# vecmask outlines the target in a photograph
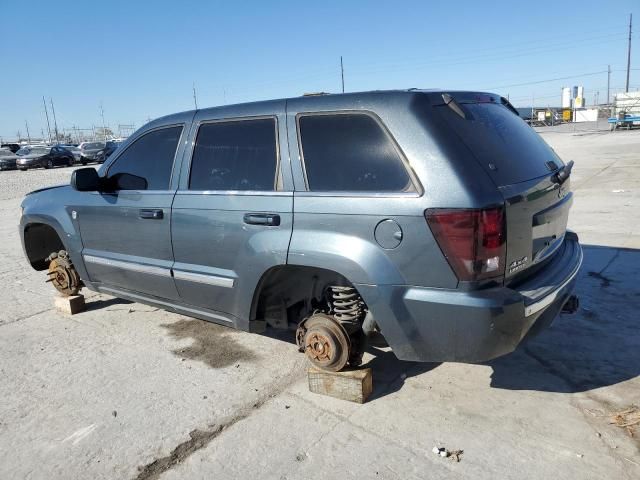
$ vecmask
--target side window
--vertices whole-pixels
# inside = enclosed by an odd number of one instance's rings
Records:
[[[146,134],[134,141],[116,160],[109,168],[108,177],[112,177],[124,173],[135,175],[144,178],[147,182],[147,190],[165,190],[169,188],[172,168],[176,151],[182,130],[182,126],[176,126],[156,130]]]
[[[300,138],[309,190],[314,191],[383,192],[400,192],[413,191],[412,182],[399,154],[388,135],[374,118],[365,114],[344,114],[302,115],[298,120]]]
[[[259,119],[209,123],[201,125],[198,132],[192,158],[189,185],[189,190],[242,190],[273,191],[275,187],[277,164],[276,123],[275,118]]]

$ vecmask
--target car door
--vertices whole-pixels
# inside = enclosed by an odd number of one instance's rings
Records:
[[[113,191],[97,192],[88,192],[83,196],[81,204],[74,207],[79,225],[83,247],[82,256],[91,281],[98,284],[106,290],[125,290],[167,299],[177,300],[178,296],[171,274],[173,259],[170,230],[171,206],[177,185],[177,160],[181,157],[185,145],[180,140],[188,126],[187,118],[177,117],[184,121],[155,127],[151,126],[138,134],[117,157],[103,167],[100,172],[106,182],[115,185]],[[136,185],[143,178],[146,185]]]
[[[192,155],[185,155],[179,186],[172,209],[172,236],[175,261],[173,269],[175,282],[181,299],[188,304],[230,315],[238,328],[247,328],[253,292],[261,277],[269,268],[286,263],[288,246],[292,230],[293,190],[288,153],[286,146],[285,103],[281,101],[240,106],[233,109],[200,110],[195,117],[190,139]]]
[[[64,156],[61,148],[59,147],[54,147],[51,151],[51,158],[54,166],[60,166],[64,164]]]

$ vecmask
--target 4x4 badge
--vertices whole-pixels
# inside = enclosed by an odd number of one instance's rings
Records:
[[[521,269],[524,268],[524,267],[528,260],[528,256],[525,256],[520,259],[512,261],[509,265],[509,273],[512,273]]]

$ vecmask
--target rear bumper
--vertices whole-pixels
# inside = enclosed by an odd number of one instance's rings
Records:
[[[499,287],[474,291],[449,290],[407,286],[381,286],[361,285],[357,286],[391,348],[399,359],[426,362],[456,361],[473,363],[482,362],[512,352],[527,334],[532,334],[551,324],[573,292],[583,256],[577,235],[568,231],[565,241],[548,266],[538,272],[524,283],[513,288]]]

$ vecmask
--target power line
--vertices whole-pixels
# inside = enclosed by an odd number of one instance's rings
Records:
[[[485,88],[482,90],[494,90],[506,88],[532,85],[551,82],[555,81],[564,80],[580,77],[598,75],[603,73],[607,73],[607,69],[603,71],[594,72],[577,74],[563,77],[558,77],[550,79],[522,83],[516,84],[497,86]]]

